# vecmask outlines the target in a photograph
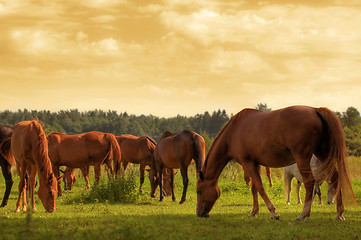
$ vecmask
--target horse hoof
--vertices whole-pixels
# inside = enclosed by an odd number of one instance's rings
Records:
[[[337,214],[336,219],[337,220],[341,220],[342,221],[346,220],[344,216],[343,217],[343,213],[342,215]]]
[[[251,213],[247,216],[249,217],[256,218],[257,216],[257,214],[255,213]]]
[[[179,202],[179,204],[183,204],[185,202],[183,200]]]
[[[276,213],[271,213],[271,219],[274,220],[272,219],[279,220],[280,220],[280,215]]]

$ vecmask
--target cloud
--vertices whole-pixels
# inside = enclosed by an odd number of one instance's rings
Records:
[[[100,15],[102,16],[97,16],[89,19],[92,20],[93,22],[100,23],[108,23],[116,21],[117,18],[115,16],[111,15]]]

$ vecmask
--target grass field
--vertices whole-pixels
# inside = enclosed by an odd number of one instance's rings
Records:
[[[346,221],[335,221],[336,205],[327,205],[326,184],[322,185],[324,204],[315,203],[312,208],[311,217],[303,221],[297,221],[296,217],[301,213],[303,206],[296,204],[296,198],[294,190],[292,194],[291,205],[286,205],[281,169],[273,169],[271,174],[275,184],[272,188],[268,187],[267,179],[263,177],[266,191],[281,217],[280,221],[270,219],[270,215],[261,198],[261,206],[260,213],[257,218],[249,218],[248,215],[252,208],[252,198],[250,190],[243,180],[243,174],[238,164],[229,164],[222,173],[219,183],[221,195],[210,213],[210,217],[206,219],[197,217],[195,213],[196,203],[196,197],[195,188],[196,184],[195,171],[193,166],[189,169],[190,183],[188,190],[187,200],[183,205],[178,204],[182,190],[182,186],[180,173],[176,174],[175,191],[177,201],[173,202],[169,196],[161,202],[149,196],[150,190],[148,178],[143,187],[143,194],[138,196],[137,200],[131,203],[103,202],[95,199],[91,201],[81,199],[89,195],[91,190],[85,190],[85,184],[83,179],[79,177],[72,191],[65,191],[62,196],[57,199],[57,211],[50,214],[45,212],[40,201],[36,195],[37,212],[19,213],[14,213],[17,194],[18,176],[14,174],[15,181],[8,205],[0,210],[0,239],[94,239],[98,240],[109,239],[244,239],[361,239],[361,213],[359,208],[348,206],[345,213]],[[361,158],[349,158],[353,186],[357,201],[361,204]],[[1,175],[0,182],[0,193],[2,198],[5,189],[4,181]]]

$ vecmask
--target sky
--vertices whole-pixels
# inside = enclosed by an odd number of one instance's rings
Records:
[[[334,111],[345,112],[350,105],[361,111],[361,0],[273,0],[267,1],[245,0],[89,0],[0,0],[0,111],[8,110],[15,111],[19,109],[56,111],[74,109],[85,111],[97,109],[165,117],[180,115],[190,116],[207,111],[211,112],[220,109],[234,114],[245,108],[253,108],[262,103],[273,109],[294,105],[307,105],[317,107],[327,107]]]

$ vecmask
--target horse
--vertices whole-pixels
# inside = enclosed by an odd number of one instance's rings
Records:
[[[85,133],[70,135],[56,132],[48,135],[49,149],[49,155],[55,176],[59,176],[59,166],[66,166],[72,168],[79,168],[86,167],[91,165],[94,166],[95,178],[95,182],[99,181],[101,166],[104,160],[113,175],[113,170],[111,162],[106,159],[112,157],[115,170],[114,173],[116,176],[120,170],[121,156],[121,151],[118,143],[114,135],[109,133],[105,133],[94,131]],[[61,196],[61,189],[59,184],[59,196]]]
[[[200,217],[209,217],[209,213],[220,194],[218,179],[223,169],[232,158],[238,161],[252,178],[253,209],[249,216],[256,217],[259,211],[258,197],[257,192],[261,195],[273,219],[279,219],[280,215],[276,213],[275,208],[264,190],[259,172],[261,165],[275,168],[288,166],[296,162],[303,179],[306,191],[304,207],[297,219],[302,220],[310,216],[314,183],[315,183],[310,166],[310,159],[314,153],[322,164],[320,174],[326,175],[335,189],[337,204],[337,219],[344,220],[344,208],[342,200],[341,191],[352,197],[353,203],[357,205],[348,173],[347,154],[344,134],[342,128],[341,122],[333,112],[326,108],[316,108],[305,106],[292,106],[285,108],[267,112],[251,109],[245,109],[233,116],[230,120],[221,130],[212,144],[197,180],[197,199],[196,214]]]
[[[300,196],[300,188],[303,182],[302,176],[301,175],[297,167],[297,163],[291,165],[284,168],[284,176],[285,190],[287,198],[286,204],[290,204],[290,195],[292,183],[292,179],[296,177],[297,183],[296,189],[298,202],[300,205],[302,202]],[[318,195],[319,200],[319,204],[322,204],[321,194],[321,190],[320,187],[323,182],[325,179],[320,178],[318,174],[318,170],[321,165],[321,161],[314,155],[313,154],[310,163],[312,173],[315,179],[315,187],[313,196],[312,201],[314,201],[315,196]],[[334,194],[335,196],[334,190],[331,184],[328,184],[328,204],[332,204],[334,201]]]
[[[16,164],[14,163],[16,162],[9,163],[7,159],[1,154],[0,155],[0,164],[5,181],[6,187],[6,188],[2,202],[0,206],[1,207],[3,207],[7,205],[12,186],[14,181],[13,180],[11,170],[11,166]],[[12,135],[13,127],[5,125],[0,125],[0,151],[6,155],[10,150],[11,137]],[[5,138],[6,139],[8,140],[4,142]]]
[[[178,133],[174,133],[167,131],[162,135],[158,142],[154,152],[154,160],[155,168],[159,177],[158,182],[160,190],[160,201],[162,201],[164,196],[162,190],[163,186],[162,179],[163,171],[164,167],[173,169],[176,168],[180,168],[181,173],[183,180],[183,193],[179,203],[182,204],[186,199],[186,195],[188,184],[188,175],[187,171],[189,166],[193,159],[196,165],[197,173],[201,170],[205,156],[205,143],[203,137],[192,131],[188,130],[184,130]],[[174,172],[171,171],[172,200],[175,201],[174,190]]]
[[[20,182],[18,187],[19,193],[15,212],[20,212],[21,197],[23,197],[23,211],[27,211],[26,188],[26,179],[25,177],[28,172],[29,176],[29,188],[32,205],[32,209],[36,211],[34,195],[34,190],[36,182],[36,174],[38,174],[40,184],[38,192],[38,195],[47,213],[56,211],[56,206],[57,186],[58,182],[62,177],[56,178],[52,170],[51,162],[48,155],[48,145],[46,137],[42,127],[40,123],[36,121],[22,121],[15,125],[11,139],[11,150],[9,153],[8,159],[15,159],[17,171],[20,177]],[[8,160],[11,162],[15,160]]]
[[[142,186],[144,182],[144,178],[145,168],[147,166],[151,167],[153,156],[154,149],[156,148],[156,143],[153,139],[148,136],[144,136],[138,137],[128,134],[124,134],[116,137],[120,147],[122,156],[122,164],[125,171],[129,163],[138,164],[140,165],[139,169],[140,173],[140,185],[139,190],[141,194],[142,191]]]

